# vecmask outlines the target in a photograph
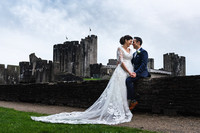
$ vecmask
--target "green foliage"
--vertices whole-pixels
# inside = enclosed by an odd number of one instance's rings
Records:
[[[25,112],[17,111],[12,109],[2,108],[0,106],[0,133],[153,133],[153,132],[130,128],[125,127],[121,127],[102,125],[94,125],[90,124],[82,125],[76,124],[78,125],[68,124],[56,124],[48,123],[38,122],[31,120],[30,116],[43,116],[43,114],[33,113],[29,112]]]

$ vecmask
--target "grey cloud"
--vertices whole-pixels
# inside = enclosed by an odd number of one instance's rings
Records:
[[[200,10],[198,6],[200,2],[195,0],[176,0],[178,1],[170,0],[166,1],[156,0],[145,1],[137,0],[115,0],[114,2],[110,0],[103,0],[99,1],[93,0],[75,0],[71,1],[57,0],[39,1],[41,0],[32,0],[28,1],[24,0],[20,0],[12,4],[13,1],[1,1],[0,3],[4,5],[10,5],[5,7],[4,11],[0,6],[0,14],[4,14],[5,19],[0,19],[0,28],[7,32],[8,38],[4,40],[0,39],[0,43],[6,43],[5,50],[17,45],[23,46],[28,45],[35,45],[35,51],[37,51],[41,57],[48,59],[52,59],[52,44],[64,42],[66,34],[70,40],[79,40],[89,34],[89,26],[92,30],[91,33],[98,35],[98,61],[106,65],[108,58],[115,58],[116,54],[116,50],[119,45],[118,41],[120,37],[126,34],[129,34],[133,36],[141,36],[144,41],[144,48],[149,51],[149,56],[155,59],[155,64],[156,68],[161,68],[163,63],[162,59],[162,55],[168,52],[173,52],[186,57],[187,63],[187,74],[200,74],[200,70],[198,68],[200,60],[195,58],[199,56],[198,52],[199,46],[199,41],[198,37],[200,33],[200,29],[199,25],[200,21]],[[18,36],[18,39],[11,37],[15,34],[25,35],[28,39],[21,40],[22,39]],[[13,61],[8,62],[4,61],[0,63],[10,63],[15,62],[15,56],[13,56]],[[18,41],[14,43],[9,42],[8,39],[15,39]],[[40,49],[41,45],[46,50],[41,51]],[[29,55],[21,53],[21,57]],[[28,44],[28,40],[35,43]],[[6,38],[5,34],[1,33],[0,35],[2,35]],[[20,48],[16,52],[20,53]],[[1,56],[6,53],[0,53]],[[31,51],[30,49],[26,51]]]

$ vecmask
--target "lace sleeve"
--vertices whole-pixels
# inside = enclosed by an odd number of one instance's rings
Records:
[[[119,47],[117,50],[117,58],[118,64],[121,64],[123,61],[123,53],[121,49]]]

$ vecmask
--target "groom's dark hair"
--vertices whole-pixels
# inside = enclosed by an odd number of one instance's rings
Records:
[[[134,37],[135,40],[136,38],[137,43],[139,40],[141,46],[142,44],[142,39],[139,37]]]

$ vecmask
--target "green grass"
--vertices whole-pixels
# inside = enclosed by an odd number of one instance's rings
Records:
[[[104,125],[95,125],[89,124],[83,125],[61,124],[56,124],[48,123],[38,122],[31,120],[30,116],[42,116],[43,114],[34,113],[17,111],[12,109],[2,108],[0,106],[0,133],[152,133],[154,132],[146,131],[138,129],[123,127],[110,126]]]
[[[85,81],[96,80],[103,80],[100,78],[84,78],[83,80]]]

